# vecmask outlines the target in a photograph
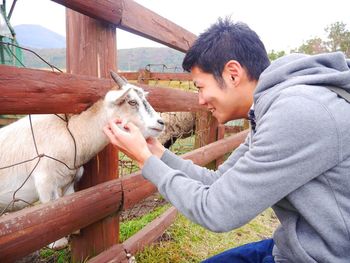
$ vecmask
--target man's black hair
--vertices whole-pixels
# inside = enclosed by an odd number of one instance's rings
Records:
[[[258,80],[261,73],[269,66],[270,62],[264,45],[257,34],[245,24],[240,22],[234,23],[228,18],[223,19],[219,18],[218,21],[198,37],[187,53],[182,64],[184,70],[190,72],[192,67],[197,66],[204,72],[212,74],[221,86],[223,83],[222,74],[225,64],[230,60],[236,60],[246,69],[249,80]]]

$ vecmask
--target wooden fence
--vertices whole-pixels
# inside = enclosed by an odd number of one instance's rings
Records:
[[[8,66],[0,66],[0,114],[61,113],[80,113],[104,95],[114,83],[108,78],[109,70],[116,70],[116,27],[126,30],[184,52],[188,49],[196,36],[166,19],[130,0],[72,0],[68,1],[53,0],[67,7],[67,73],[57,73],[31,69],[16,68]],[[176,210],[171,208],[148,226],[121,244],[117,244],[119,237],[119,213],[124,209],[130,208],[155,192],[157,188],[137,173],[118,179],[117,154],[113,147],[109,146],[86,165],[80,191],[50,203],[35,206],[4,216],[0,218],[0,262],[12,262],[80,228],[80,235],[74,237],[71,244],[72,252],[72,260],[76,262],[91,258],[90,262],[127,262],[127,253],[135,253],[159,236],[175,218]],[[218,137],[218,124],[214,121],[209,122],[204,121],[196,127],[210,126],[207,135],[197,145],[202,147],[182,156],[198,164],[203,165],[219,158],[239,145],[247,134],[244,132],[216,141]],[[208,112],[197,104],[197,94],[168,88],[158,88],[143,84],[138,85],[150,92],[149,101],[157,111],[190,111],[209,116]],[[160,78],[169,79],[189,79],[188,74],[176,75],[168,75],[164,73]],[[128,79],[136,79],[130,75],[124,74]]]

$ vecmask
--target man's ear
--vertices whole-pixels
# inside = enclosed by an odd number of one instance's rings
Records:
[[[225,65],[223,71],[227,78],[227,82],[228,81],[234,84],[234,86],[237,86],[239,83],[241,79],[242,69],[243,69],[241,65],[238,61],[234,60],[229,60]]]
[[[131,89],[130,87],[125,87],[122,89],[109,91],[106,95],[106,99],[105,100],[112,104],[117,105],[121,104],[124,100],[125,102],[125,98]]]

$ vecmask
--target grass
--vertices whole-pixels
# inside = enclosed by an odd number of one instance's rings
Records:
[[[190,221],[179,213],[175,221],[166,231],[158,242],[145,248],[143,251],[135,255],[137,263],[175,263],[198,262],[233,247],[271,237],[272,234],[278,223],[272,209],[268,209],[246,225],[238,229],[225,233],[214,233]],[[120,227],[120,238],[122,242],[129,238],[157,217],[166,211],[171,206],[168,204],[157,208],[151,212],[135,219],[127,221],[121,222]],[[68,248],[60,251],[54,251],[50,249],[42,249],[40,253],[41,262],[52,262],[63,263],[70,262],[70,252]]]
[[[164,205],[166,206],[159,207],[157,208],[153,211],[138,218],[130,220],[123,222],[120,223],[120,241],[122,242],[124,241],[136,233],[144,227],[149,223],[166,211],[170,206],[171,205]]]
[[[62,250],[56,251],[48,248],[44,248],[40,250],[40,262],[46,262],[65,263],[70,262],[70,252],[68,248]]]
[[[148,247],[136,255],[136,259],[138,263],[151,263],[155,262],[164,263],[169,262],[174,263],[195,262],[199,262],[211,256],[219,253],[233,247],[271,237],[272,234],[278,223],[278,222],[272,210],[268,209],[256,218],[246,225],[240,228],[227,233],[214,233],[209,231],[198,225],[191,222],[182,215],[178,215],[174,224],[166,231],[165,235],[169,237],[170,241],[161,241]]]

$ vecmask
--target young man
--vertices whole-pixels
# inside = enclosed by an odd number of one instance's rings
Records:
[[[126,125],[127,132],[118,128],[115,122],[111,122],[105,131],[112,143],[138,162],[144,177],[156,185],[160,193],[189,219],[213,231],[220,232],[232,230],[245,224],[269,207],[273,208],[281,224],[275,232],[273,238],[230,250],[209,259],[205,262],[285,262],[304,263],[319,262],[341,263],[350,262],[350,104],[326,87],[334,85],[350,92],[350,63],[341,52],[311,56],[295,54],[281,58],[270,65],[264,46],[257,35],[245,24],[232,22],[228,19],[220,20],[201,35],[187,53],[183,63],[184,69],[190,72],[199,93],[199,103],[206,106],[221,123],[249,116],[252,126],[250,135],[215,172],[200,167],[187,160],[183,160],[164,148],[154,139],[144,140],[132,122]]]

